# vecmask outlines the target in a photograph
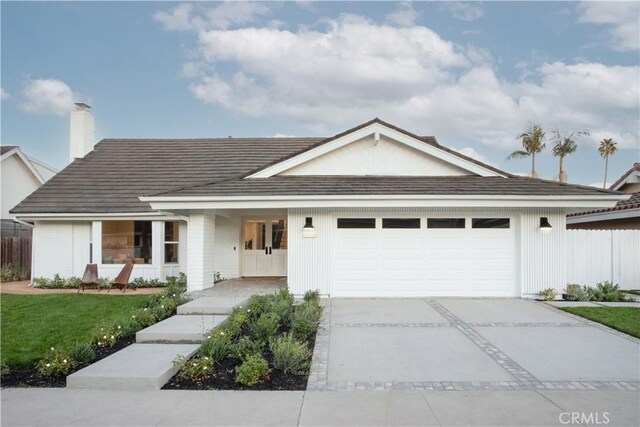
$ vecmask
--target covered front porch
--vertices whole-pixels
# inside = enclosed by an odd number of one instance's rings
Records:
[[[217,283],[212,287],[202,290],[189,292],[189,296],[195,299],[202,297],[229,297],[236,301],[240,301],[254,295],[261,295],[275,293],[282,287],[287,285],[287,281],[286,277],[240,277],[242,278],[227,279]]]
[[[257,210],[249,209],[185,211],[179,214],[188,219],[188,280],[190,292],[204,291],[213,287],[216,293],[238,292],[236,288],[248,287],[252,290],[249,294],[262,292],[265,287],[270,291],[275,289],[284,282],[288,272],[288,213],[286,209]],[[221,278],[234,280],[227,280],[214,285]]]

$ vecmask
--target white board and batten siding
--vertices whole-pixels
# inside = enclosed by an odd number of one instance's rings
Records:
[[[93,255],[93,262],[98,264],[98,270],[100,277],[114,279],[124,266],[120,264],[101,264],[102,226],[101,221],[36,221],[33,231],[32,278],[44,277],[51,278],[57,273],[64,278],[75,276],[82,278],[86,265],[90,263]],[[186,271],[186,259],[188,251],[188,232],[186,223],[180,223],[179,239],[179,263],[164,264],[164,223],[160,221],[152,221],[152,254],[153,264],[135,264],[132,273],[131,279],[139,278],[164,280],[167,276],[174,276]]]
[[[498,213],[488,208],[388,208],[382,209],[368,208],[350,209],[314,208],[314,209],[289,209],[289,261],[288,282],[293,293],[302,294],[308,290],[317,289],[323,294],[335,296],[408,296],[452,295],[499,296],[532,296],[541,290],[550,287],[561,289],[566,285],[564,262],[565,235],[564,212],[552,209],[507,209]],[[467,217],[467,229],[426,229],[424,224],[420,230],[381,230],[379,223],[382,217],[403,217]],[[377,217],[377,229],[347,230],[336,228],[337,217],[350,216]],[[471,217],[509,217],[511,221],[510,229],[470,229]],[[302,238],[301,231],[307,216],[312,217],[318,238]],[[539,229],[540,216],[547,216],[554,229],[546,233]],[[363,288],[358,292],[358,281],[362,282]],[[551,272],[547,270],[552,267],[560,270]],[[339,281],[351,282],[344,286]]]
[[[567,230],[567,278],[568,283],[593,286],[597,283],[607,281],[617,284],[624,289],[640,289],[640,230]]]

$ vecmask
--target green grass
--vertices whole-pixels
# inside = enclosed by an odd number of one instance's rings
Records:
[[[635,337],[640,338],[640,308],[628,307],[567,307],[561,309],[568,312],[588,319],[602,324]]]
[[[135,309],[143,305],[149,299],[148,295],[117,296],[73,294],[27,295],[2,294],[0,298],[1,328],[1,362],[12,367],[32,368],[50,347],[63,347],[70,350],[77,342],[85,342],[89,340],[95,327],[104,322],[109,322],[127,316]]]

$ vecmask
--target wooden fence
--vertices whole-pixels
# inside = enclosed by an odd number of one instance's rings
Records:
[[[608,281],[618,284],[624,289],[640,289],[640,230],[567,230],[567,272],[568,283],[573,283],[592,286],[599,282]]]
[[[31,266],[31,251],[32,241],[31,237],[10,237],[6,238],[2,238],[0,250],[1,265],[3,268],[8,267],[17,272],[21,280],[25,280],[30,278]]]

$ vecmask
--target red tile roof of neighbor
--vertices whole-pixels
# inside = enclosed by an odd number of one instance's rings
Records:
[[[383,195],[403,194],[514,195],[583,195],[590,196],[620,194],[612,191],[511,175],[440,145],[434,137],[420,137],[375,118],[371,121],[330,138],[226,138],[202,139],[104,139],[84,158],[76,160],[30,195],[11,211],[15,214],[84,213],[141,213],[153,211],[148,203],[138,200],[143,195],[210,195],[233,196],[260,194],[304,195],[308,194]],[[507,177],[395,177],[377,176],[319,177],[281,176],[257,179],[242,179],[250,174],[366,126],[375,121],[449,153],[501,174]]]
[[[635,193],[628,193],[632,195],[629,199],[620,201],[612,208],[607,209],[593,210],[566,215],[569,217],[575,217],[594,214],[597,213],[613,212],[631,209],[636,209],[640,208],[640,191]],[[640,171],[640,163],[637,162],[614,183],[608,188],[612,190],[629,177],[633,172]]]

